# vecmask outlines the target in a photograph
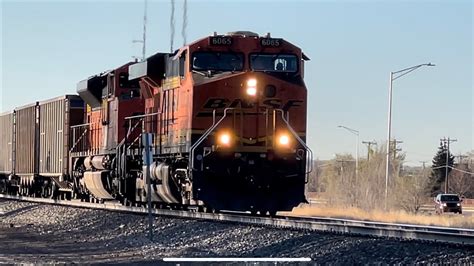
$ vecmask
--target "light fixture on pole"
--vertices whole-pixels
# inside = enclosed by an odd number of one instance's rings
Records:
[[[355,157],[356,163],[356,179],[358,178],[359,164],[358,165],[359,151],[359,131],[354,129],[349,128],[345,126],[340,125],[337,127],[342,128],[343,128],[347,130],[353,134],[357,136],[356,151],[356,159]]]
[[[386,162],[385,185],[385,208],[387,207],[388,187],[390,159],[390,151],[391,129],[391,124],[392,102],[392,95],[393,81],[421,67],[426,66],[436,66],[430,62],[426,64],[422,64],[414,66],[390,73],[389,93],[388,98],[388,115],[387,138],[387,143]]]

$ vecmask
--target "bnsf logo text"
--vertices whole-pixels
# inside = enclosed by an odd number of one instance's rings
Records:
[[[255,107],[256,103],[241,99],[236,99],[232,101],[228,99],[224,98],[211,98],[206,101],[203,107],[204,111],[199,112],[197,115],[199,117],[209,117],[213,116],[212,110],[217,109],[221,111],[217,113],[220,114],[224,108],[235,108],[250,109]],[[302,106],[303,100],[289,100],[285,102],[280,99],[276,98],[266,98],[260,105],[261,109],[269,108],[280,109],[287,111],[294,107]],[[259,114],[251,111],[244,114],[249,115],[257,115]]]
[[[224,98],[212,98],[207,100],[203,107],[205,109],[215,109],[234,108],[238,108],[247,109],[254,108],[256,104],[255,102],[251,102],[241,99],[236,99],[232,101],[228,99]],[[284,103],[281,99],[275,98],[266,98],[261,104],[262,107],[281,109],[287,111],[293,107],[298,107],[302,105],[303,101],[301,100],[289,100]]]

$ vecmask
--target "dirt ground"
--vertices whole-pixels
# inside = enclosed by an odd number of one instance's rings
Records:
[[[64,207],[9,201],[0,201],[0,241],[0,263],[32,263],[89,264],[93,263],[120,264],[163,264],[163,258],[176,257],[276,257],[311,258],[311,263],[338,264],[392,264],[435,263],[470,264],[474,263],[474,248],[466,246],[380,238],[342,235],[326,233],[212,222],[206,221],[159,217],[154,218],[154,240],[147,238],[147,217],[122,213]]]

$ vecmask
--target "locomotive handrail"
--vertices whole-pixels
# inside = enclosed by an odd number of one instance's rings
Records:
[[[139,140],[141,139],[142,133],[134,139],[127,148],[127,150],[130,150],[131,149],[133,144],[134,144]]]
[[[70,149],[69,152],[70,153],[74,150],[77,145],[83,138],[88,131],[88,128],[85,128],[85,129],[81,135],[81,137],[80,135],[77,141],[75,141],[75,142]],[[89,124],[84,124],[72,126],[69,128],[73,129],[86,126],[88,126],[91,124],[87,123]],[[75,130],[74,133],[75,135]]]
[[[132,131],[134,131],[141,123],[145,117],[152,116],[159,114],[160,113],[151,113],[149,114],[138,115],[126,117],[123,119],[128,120],[128,127],[127,134],[121,141],[117,146],[116,151],[117,165],[119,166],[117,171],[119,176],[123,176],[126,171],[126,161],[124,158],[133,145],[141,136],[142,132],[138,135],[136,139],[135,138],[127,148],[126,143]],[[134,119],[138,119],[136,118],[140,119],[136,124],[132,126],[131,124],[131,120]]]
[[[127,140],[133,131],[140,125],[143,120],[143,118],[140,118],[136,123],[136,124],[132,126],[131,123],[131,119],[128,120],[128,129],[127,134],[124,139],[125,140]],[[139,135],[141,135],[140,133]]]
[[[126,117],[123,119],[128,120],[129,120],[129,126],[126,138],[128,138],[132,131],[136,129],[142,120],[146,117],[157,115],[161,113],[162,112],[156,112],[154,113],[147,114],[132,116]],[[132,119],[140,119],[132,128],[130,123]],[[141,133],[138,135],[141,136]],[[135,141],[132,142],[132,143],[133,144]]]
[[[82,124],[70,126],[71,130],[72,129],[80,127],[88,126],[91,124],[89,123],[84,123],[86,124]]]
[[[282,112],[281,113],[282,119],[285,123],[292,134],[297,140],[308,152],[310,156],[309,165],[307,165],[308,171],[304,174],[308,175],[312,172],[313,168],[312,164],[313,162],[313,155],[312,151],[306,144],[298,135],[291,126],[288,121],[285,117],[284,115],[284,111],[281,109],[274,109],[274,111]]]
[[[146,114],[133,116],[125,117],[124,119],[128,120],[138,118],[142,118],[155,115],[162,113],[160,112],[156,112],[154,113]]]
[[[227,115],[227,111],[237,109],[235,108],[230,108],[230,107],[224,109],[223,117],[221,117],[216,123],[214,118],[213,120],[213,123],[211,127],[206,130],[203,134],[196,142],[196,143],[191,146],[190,153],[190,169],[193,170],[194,170],[194,152],[197,147],[203,142],[205,138],[207,138],[214,129],[225,119]],[[213,113],[214,115],[215,118],[215,109]]]

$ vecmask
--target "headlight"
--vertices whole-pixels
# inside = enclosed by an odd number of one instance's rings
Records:
[[[457,206],[461,206],[461,204],[459,203],[457,203]]]
[[[257,80],[255,79],[249,79],[247,82],[247,87],[246,91],[247,95],[251,96],[255,96],[257,93]]]
[[[247,86],[252,87],[256,87],[257,83],[257,80],[255,79],[249,79],[247,82]]]
[[[447,204],[445,203],[441,204],[444,206],[447,206]]]
[[[218,135],[217,140],[218,143],[223,146],[230,146],[231,138],[231,137],[229,133],[222,133]]]
[[[289,144],[290,140],[288,136],[289,135],[284,134],[286,135],[280,135],[278,139],[278,143],[282,146],[287,146]]]
[[[227,133],[221,133],[223,134],[219,135],[218,139],[219,143],[225,146],[228,146],[230,144],[231,138],[229,134]]]

